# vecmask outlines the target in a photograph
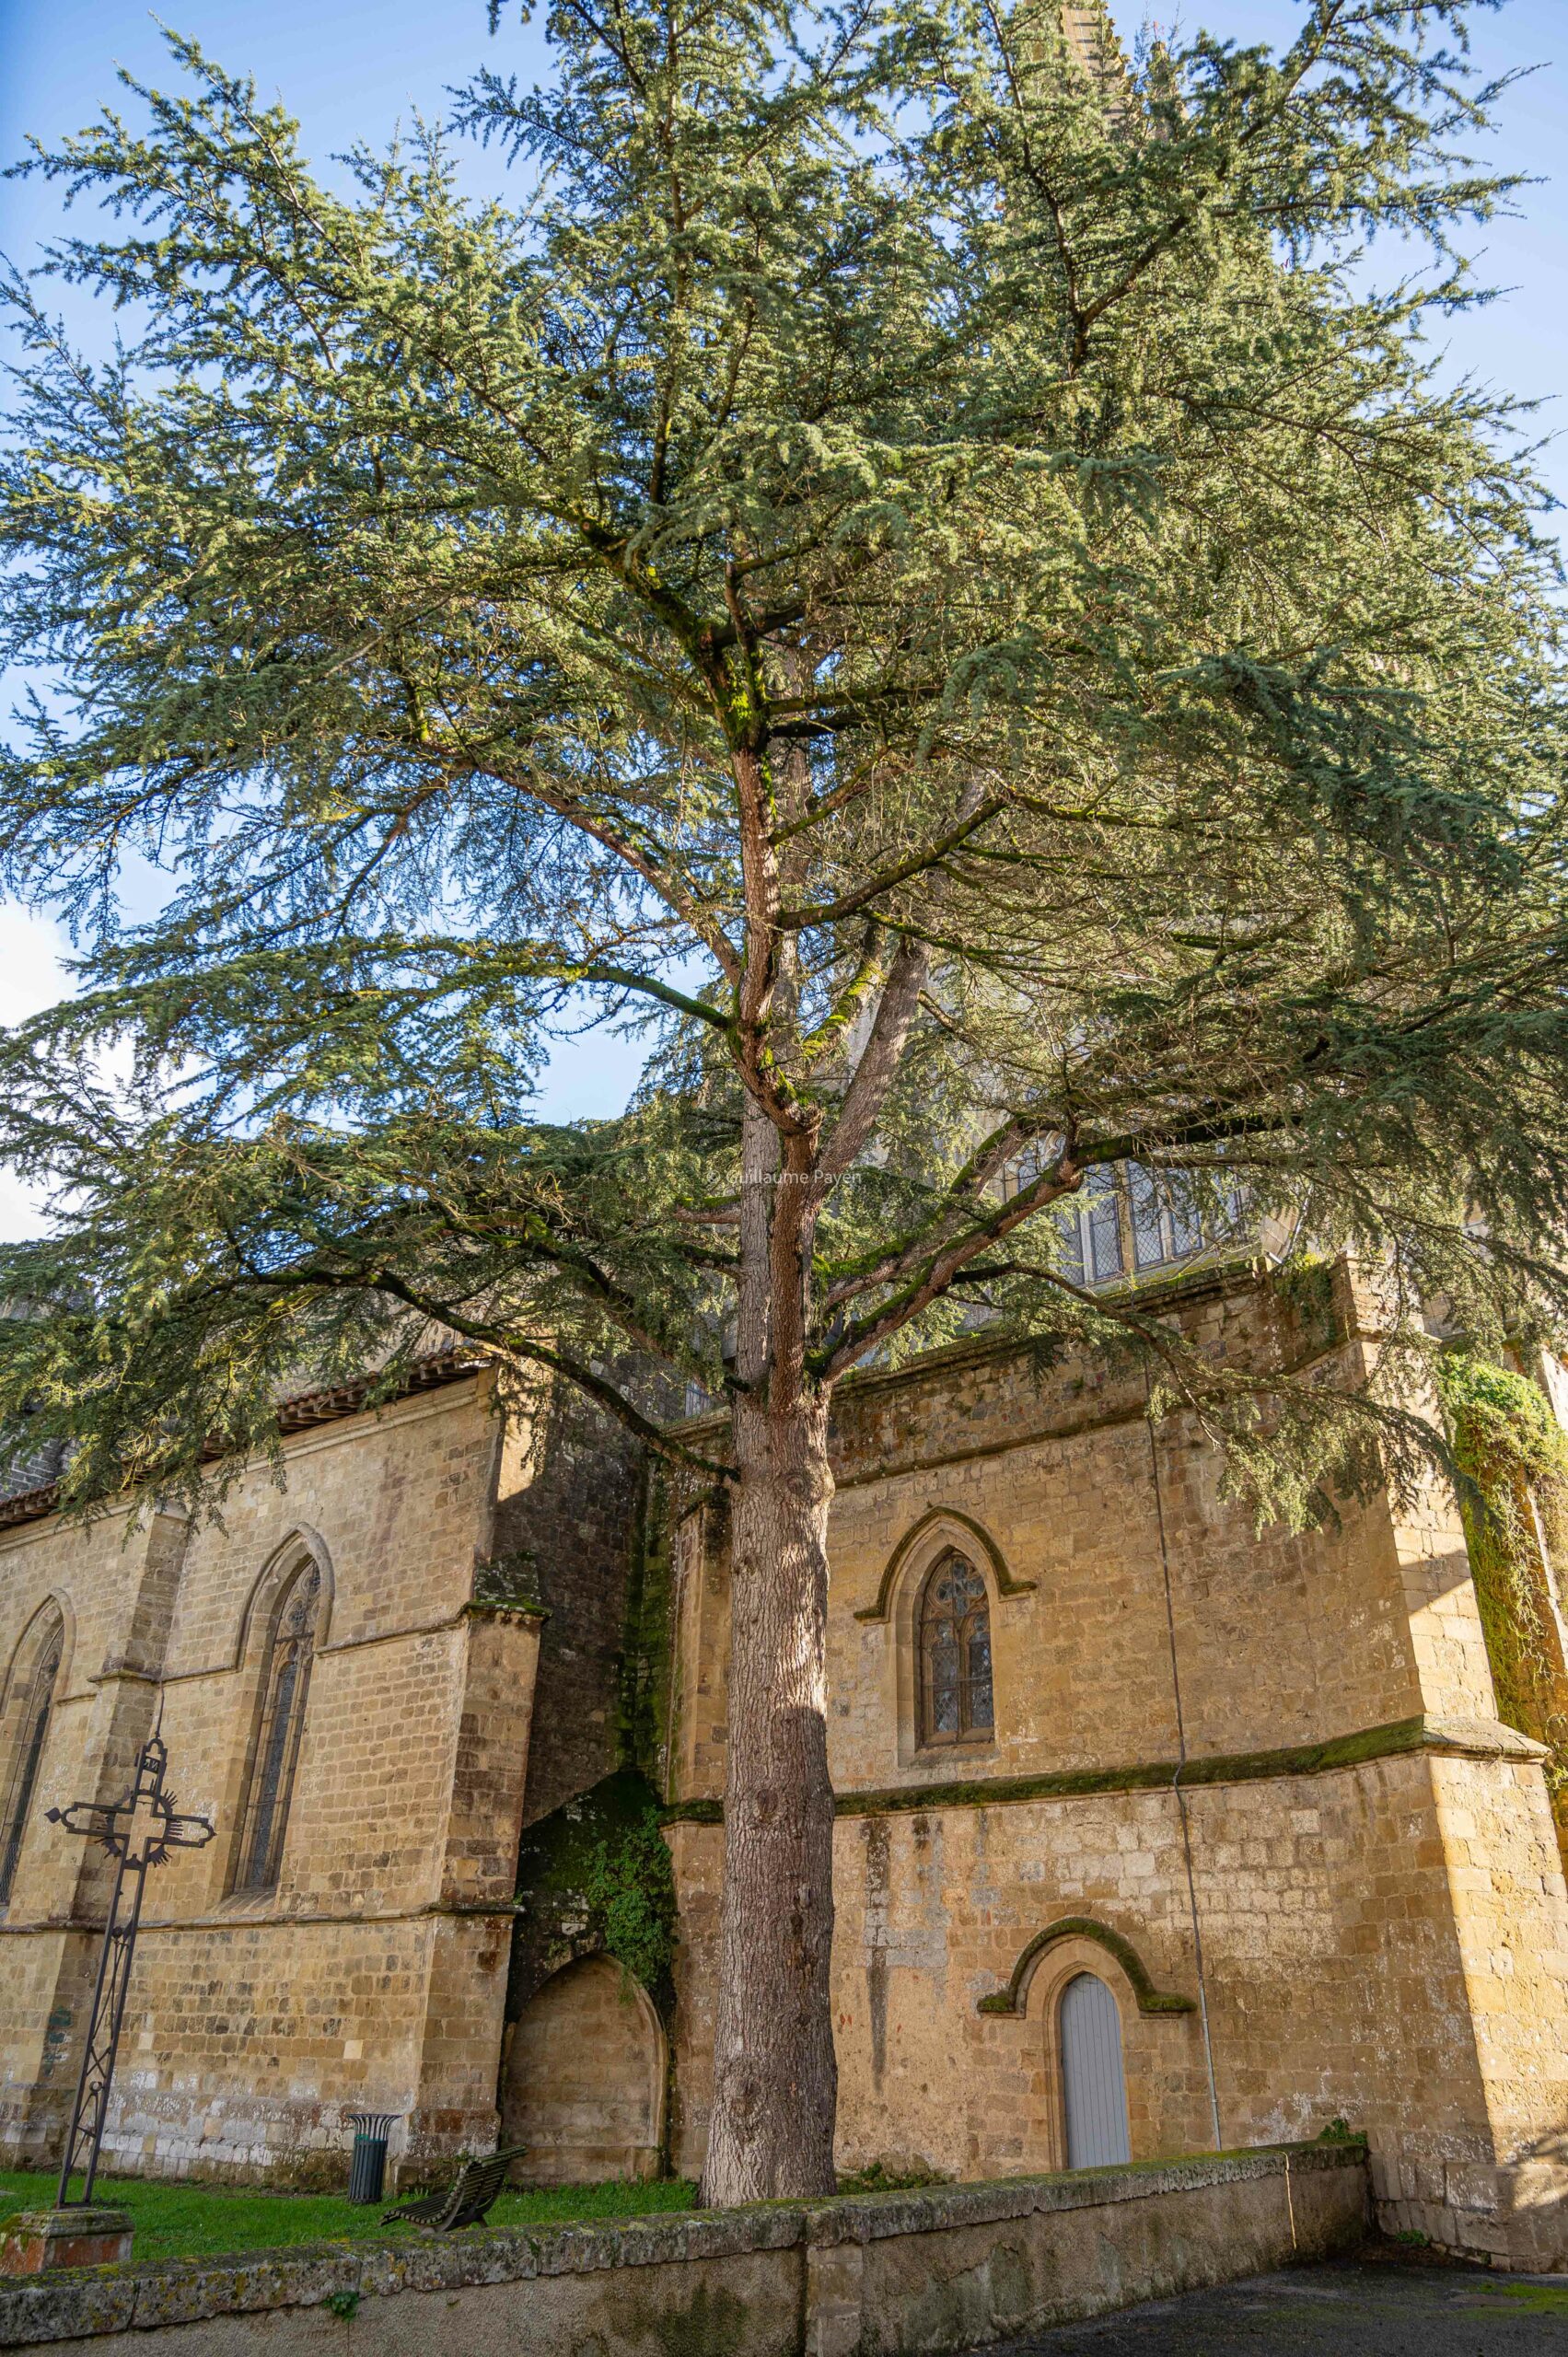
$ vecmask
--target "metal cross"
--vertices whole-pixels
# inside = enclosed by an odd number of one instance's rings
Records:
[[[215,1826],[201,1817],[180,1814],[162,1787],[168,1749],[156,1732],[141,1751],[134,1785],[117,1803],[106,1805],[83,1801],[46,1812],[48,1820],[102,1843],[118,1866],[105,1930],[83,2061],[58,2186],[56,2207],[83,2206],[91,2203],[122,2021],[147,1867],[163,1864],[173,1847],[202,1847],[215,1837]],[[78,2206],[67,2204],[70,2178],[78,2168],[85,2169],[85,2188]]]

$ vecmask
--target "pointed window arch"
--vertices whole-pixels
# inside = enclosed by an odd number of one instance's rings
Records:
[[[989,1606],[986,1585],[978,1569],[954,1549],[942,1556],[928,1573],[921,1594],[918,1620],[918,1690],[920,1743],[934,1746],[989,1739],[995,1732]]]
[[[321,1576],[314,1559],[307,1558],[288,1579],[274,1607],[261,1680],[261,1708],[241,1820],[233,1887],[236,1892],[262,1892],[273,1888],[278,1881],[320,1617]]]
[[[10,1733],[7,1759],[4,1762],[5,1786],[0,1810],[0,1905],[9,1900],[36,1791],[64,1651],[64,1620],[55,1608],[14,1673],[13,1687],[3,1719]]]

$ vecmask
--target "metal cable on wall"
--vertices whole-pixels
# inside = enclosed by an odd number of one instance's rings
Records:
[[[1161,1560],[1179,1759],[1170,1786],[1177,1802],[1181,1831],[1199,1991],[1199,2003],[1215,2151],[1224,2149],[1210,2024],[1202,1939],[1195,1886],[1191,1829],[1186,1801],[1180,1780],[1188,1757],[1174,1616],[1172,1585],[1163,1495],[1152,1406],[1152,1387],[1145,1374],[1145,1390],[1151,1468]]]

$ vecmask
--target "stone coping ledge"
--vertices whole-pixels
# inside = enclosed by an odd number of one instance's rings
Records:
[[[1248,1247],[1231,1251],[1204,1249],[1176,1268],[1125,1272],[1121,1279],[1102,1282],[1095,1289],[1099,1295],[1135,1302],[1142,1311],[1155,1303],[1162,1309],[1251,1292],[1278,1263],[1262,1248]],[[867,1395],[965,1368],[1028,1355],[1032,1338],[1016,1332],[999,1335],[983,1332],[922,1352],[895,1367],[856,1366],[841,1380],[838,1390],[858,1403]],[[728,1413],[723,1407],[672,1420],[665,1429],[687,1442],[728,1429]],[[842,1478],[840,1488],[884,1477],[881,1471]],[[1011,1447],[1060,1436],[1049,1431],[1003,1445]],[[1330,1351],[1349,1337],[1337,1335]],[[1134,1412],[1140,1418],[1145,1411],[1140,1403]]]
[[[1109,2168],[754,2206],[438,2237],[410,2230],[396,2240],[308,2245],[213,2258],[149,2261],[0,2281],[0,2349],[201,2322],[226,2316],[319,2305],[344,2295],[371,2298],[406,2292],[453,2292],[476,2286],[792,2248],[859,2245],[1047,2212],[1077,2211],[1256,2178],[1365,2166],[1366,2143],[1356,2140],[1266,2147]]]
[[[1425,1714],[1280,1748],[1044,1771],[1020,1776],[990,1776],[842,1790],[834,1794],[834,1816],[847,1818],[1142,1793],[1275,1780],[1359,1768],[1382,1759],[1415,1754],[1534,1761],[1549,1757],[1546,1747],[1495,1720]],[[723,1801],[701,1795],[667,1803],[660,1811],[663,1823],[720,1824],[723,1820]]]

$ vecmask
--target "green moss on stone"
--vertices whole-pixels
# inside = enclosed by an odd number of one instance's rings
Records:
[[[1568,1677],[1552,1596],[1552,1567],[1568,1547],[1568,1443],[1538,1384],[1470,1353],[1456,1351],[1446,1355],[1439,1371],[1439,1389],[1450,1429],[1456,1464],[1467,1485],[1458,1501],[1501,1719],[1548,1747],[1546,1771],[1561,1846],[1568,1858]]]
[[[475,1565],[472,1603],[477,1607],[521,1610],[541,1619],[550,1617],[540,1599],[539,1568],[534,1550],[519,1547]]]
[[[1096,1942],[1118,1961],[1133,1989],[1140,2011],[1146,2014],[1185,2014],[1194,2010],[1193,2001],[1186,1996],[1158,1990],[1131,1942],[1114,1929],[1088,1917],[1060,1918],[1033,1937],[1024,1947],[1015,1964],[1005,1989],[980,2000],[976,2010],[984,2014],[1013,2014],[1018,2012],[1026,1997],[1028,1981],[1039,1960],[1049,1948],[1070,1937]]]
[[[618,1735],[621,1764],[638,1770],[655,1785],[662,1784],[669,1738],[671,1535],[668,1485],[656,1465],[645,1470],[627,1588],[618,1698]]]
[[[724,1809],[722,1800],[700,1796],[666,1805],[661,1811],[661,1819],[666,1824],[690,1823],[710,1825],[717,1825],[723,1822]]]
[[[1335,1302],[1335,1260],[1320,1253],[1302,1252],[1292,1255],[1272,1271],[1272,1281],[1276,1294],[1295,1314],[1303,1330],[1304,1338],[1326,1349],[1341,1337]]]
[[[902,2166],[876,2160],[861,2170],[839,2176],[836,2199],[858,2195],[922,2190],[953,2182],[948,2174],[920,2162]]]
[[[542,1981],[565,1964],[587,1955],[611,1956],[642,1984],[666,2014],[673,2003],[672,1969],[677,1914],[673,1870],[656,1795],[640,1770],[621,1769],[526,1831],[519,1853],[517,1899],[520,1914],[515,1935],[507,2012],[515,2018]]]
[[[843,1818],[923,1813],[960,1807],[987,1808],[1038,1801],[1151,1790],[1249,1782],[1320,1773],[1444,1746],[1443,1734],[1421,1715],[1318,1742],[1276,1749],[1189,1759],[1185,1765],[1171,1759],[1042,1773],[1025,1777],[981,1779],[848,1792],[835,1795],[835,1814]],[[660,1811],[663,1823],[720,1824],[723,1819],[723,1802],[702,1796],[669,1805]]]
[[[1496,2320],[1499,2311],[1495,2302],[1507,2302],[1511,2313],[1527,2313],[1568,2317],[1568,2289],[1546,2284],[1520,2284],[1491,2286],[1485,2286],[1486,2299],[1469,2312]]]

